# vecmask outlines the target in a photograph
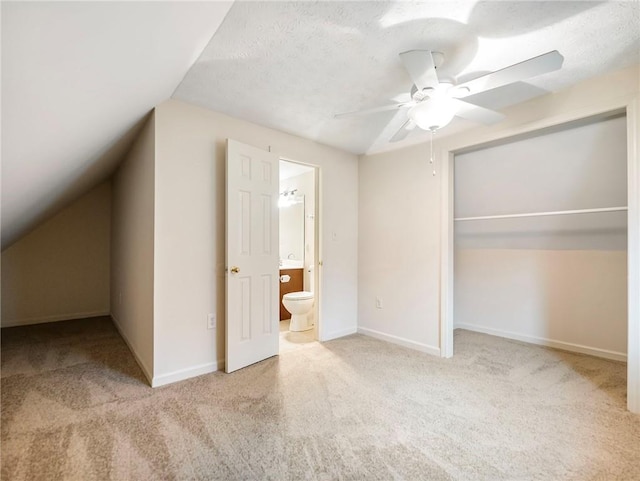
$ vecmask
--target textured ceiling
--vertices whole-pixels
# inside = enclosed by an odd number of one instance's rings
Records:
[[[549,91],[555,91],[585,79],[639,63],[640,45],[639,2],[564,2],[475,2],[471,1],[423,2],[239,2],[234,4],[217,32],[172,97],[260,124],[306,137],[356,153],[378,150],[388,145],[388,140],[407,118],[404,112],[386,112],[364,117],[338,120],[332,117],[337,113],[362,109],[406,99],[412,84],[398,57],[398,53],[412,49],[428,49],[445,53],[445,62],[438,71],[440,76],[463,81],[556,49],[565,57],[563,70],[480,95],[473,100],[480,105],[498,109]],[[447,128],[448,132],[474,127],[471,122],[457,119]],[[417,129],[404,143],[414,143],[427,135]]]
[[[129,147],[147,112],[170,96],[357,153],[382,149],[404,120],[401,112],[344,120],[333,119],[335,113],[357,110],[407,98],[411,83],[399,60],[398,53],[411,49],[441,50],[447,55],[439,76],[466,80],[557,48],[566,58],[563,70],[474,99],[481,105],[500,108],[546,90],[557,90],[577,81],[639,63],[639,2],[425,2],[247,2],[239,0],[231,6],[230,2],[2,2],[2,244],[4,248],[64,205],[108,177]],[[455,120],[446,133],[474,126],[469,121]],[[403,144],[423,140],[422,132],[414,132]]]
[[[2,243],[3,249],[43,219],[99,182],[107,178],[130,145],[142,120],[155,106],[169,97],[223,20],[231,4],[227,2],[191,3],[137,2],[6,2],[2,1]]]

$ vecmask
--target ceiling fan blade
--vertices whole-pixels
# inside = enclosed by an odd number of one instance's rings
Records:
[[[455,104],[457,109],[456,116],[479,123],[490,125],[499,122],[506,117],[501,113],[456,99],[451,99]]]
[[[402,140],[407,137],[410,132],[415,129],[416,125],[411,119],[408,119],[398,131],[391,137],[390,142],[396,142]]]
[[[416,87],[420,90],[427,88],[436,88],[439,83],[432,54],[430,50],[412,50],[399,54],[404,66]]]
[[[457,93],[456,97],[462,97],[492,89],[523,80],[560,69],[565,58],[556,50],[544,54],[485,75],[470,81],[459,84],[454,88]]]
[[[415,102],[411,101],[407,102],[382,106],[359,111],[355,111],[337,114],[333,117],[337,119],[353,117],[362,116],[380,112],[396,110],[400,109],[404,107],[408,107],[412,106]]]

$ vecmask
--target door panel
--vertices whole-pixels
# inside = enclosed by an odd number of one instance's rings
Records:
[[[225,371],[230,372],[278,354],[279,329],[278,302],[279,275],[278,230],[278,157],[274,154],[228,139],[227,143],[226,228],[226,354]]]

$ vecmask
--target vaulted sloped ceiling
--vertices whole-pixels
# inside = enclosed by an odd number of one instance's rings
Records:
[[[237,1],[232,4],[220,2],[2,2],[2,243],[5,247],[47,215],[107,177],[130,145],[140,124],[154,106],[171,97],[357,153],[381,150],[407,117],[403,110],[337,121],[333,114],[406,100],[412,84],[397,54],[414,48],[442,51],[446,60],[438,71],[440,76],[462,82],[557,48],[565,58],[563,69],[475,97],[477,104],[496,109],[640,62],[640,3],[633,1],[402,1]],[[477,125],[458,118],[445,129],[444,136]],[[425,132],[416,130],[398,146],[425,141]]]
[[[170,96],[217,29],[228,12],[231,2],[134,2],[3,2],[1,6],[2,22],[2,247],[6,247],[43,219],[108,177],[129,147],[139,127],[152,108]]]

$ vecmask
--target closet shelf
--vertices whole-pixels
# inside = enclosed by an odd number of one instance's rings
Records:
[[[470,217],[462,217],[454,218],[454,221],[468,221],[481,220],[502,219],[515,218],[534,217],[545,216],[568,215],[578,214],[599,213],[608,212],[627,211],[627,206],[615,207],[599,208],[587,209],[571,210],[559,211],[539,212],[516,214],[494,215]]]

